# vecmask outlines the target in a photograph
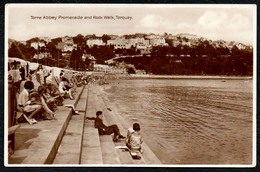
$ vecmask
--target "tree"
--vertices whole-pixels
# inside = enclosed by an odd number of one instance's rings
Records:
[[[53,43],[53,45],[57,46],[59,42],[62,42],[62,38],[58,37],[60,38],[57,38],[51,39],[51,43]]]
[[[81,34],[79,34],[75,37],[73,37],[73,42],[78,45],[81,45],[85,43],[86,41],[83,35]]]
[[[102,36],[102,40],[105,44],[106,43],[108,42],[106,41],[111,39],[111,37],[105,34],[103,35]]]
[[[173,47],[173,39],[165,39],[165,42],[171,47]]]
[[[134,69],[132,68],[134,67],[129,67],[127,71],[129,75],[130,74],[135,74],[136,73]]]
[[[27,46],[19,42],[13,42],[10,47],[8,51],[8,56],[11,57],[15,57],[30,61],[30,60],[33,56],[35,53],[35,49],[31,47],[27,47]]]

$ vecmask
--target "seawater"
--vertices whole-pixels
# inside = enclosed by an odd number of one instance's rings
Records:
[[[236,164],[252,164],[253,112],[253,85],[252,80],[229,80],[207,79],[139,79],[137,80],[117,80],[109,81],[109,84],[103,87],[104,92],[111,104],[116,106],[121,117],[128,122],[129,126],[124,126],[125,128],[129,127],[135,122],[139,122],[141,126],[141,131],[143,135],[145,142],[164,164],[225,164],[229,165]]]

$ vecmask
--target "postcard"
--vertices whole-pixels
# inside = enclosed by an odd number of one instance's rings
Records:
[[[252,4],[216,4],[212,5],[200,4],[193,5],[189,4],[14,4],[5,5],[5,121],[5,137],[4,158],[6,167],[159,167],[256,167],[256,16],[256,5]]]

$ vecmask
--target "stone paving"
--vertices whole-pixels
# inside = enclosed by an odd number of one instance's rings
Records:
[[[124,139],[119,143],[113,143],[111,135],[99,136],[96,128],[94,128],[94,121],[90,120],[85,120],[85,116],[94,117],[97,110],[102,110],[105,118],[104,123],[108,125],[116,123],[125,136],[126,131],[121,124],[122,121],[116,112],[107,110],[107,107],[113,107],[109,103],[102,99],[102,95],[100,94],[98,85],[89,85],[77,88],[76,96],[76,100],[65,100],[64,104],[73,104],[79,112],[79,115],[72,115],[72,109],[62,106],[58,107],[57,115],[55,120],[40,121],[36,124],[30,125],[26,123],[22,123],[20,128],[17,129],[15,136],[15,152],[8,160],[7,166],[28,165],[36,166],[41,165],[74,165],[83,166],[130,165],[145,165],[149,164],[154,165],[161,164],[161,162],[154,154],[147,145],[143,143],[144,152],[141,160],[133,160],[129,153],[115,148],[115,146],[124,145]]]

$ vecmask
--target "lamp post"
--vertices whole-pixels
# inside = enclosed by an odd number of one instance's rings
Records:
[[[37,53],[37,62],[38,64],[39,54],[39,42],[38,40]]]
[[[59,64],[60,54],[60,49],[61,51],[64,47],[63,43],[59,42],[57,46],[58,52],[58,66],[59,68]]]
[[[86,55],[84,54],[82,55],[83,67],[83,71],[85,69],[85,65]]]

